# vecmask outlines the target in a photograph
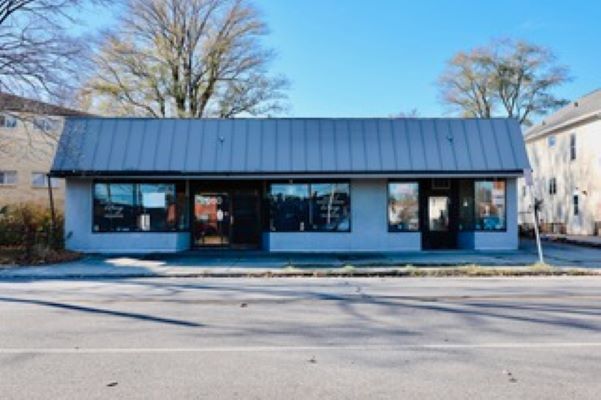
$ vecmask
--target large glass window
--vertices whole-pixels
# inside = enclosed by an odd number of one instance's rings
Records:
[[[506,192],[505,181],[475,181],[475,230],[504,230],[506,227]]]
[[[270,225],[271,231],[305,231],[308,226],[308,218],[309,188],[308,184],[272,184],[270,192],[271,218]]]
[[[94,201],[93,232],[115,232],[172,231],[186,229],[187,225],[187,210],[186,203],[177,200],[185,195],[183,184],[165,183],[107,183],[94,183]]]
[[[312,230],[317,231],[350,231],[350,189],[349,184],[345,183],[331,184],[327,182],[322,184],[310,184],[311,191],[310,218]]]
[[[419,231],[419,187],[418,183],[412,182],[399,182],[397,183],[389,183],[388,188],[388,222],[390,231]]]
[[[285,232],[318,231],[350,231],[350,188],[348,183],[294,183],[292,184],[272,184],[270,188],[270,230]]]

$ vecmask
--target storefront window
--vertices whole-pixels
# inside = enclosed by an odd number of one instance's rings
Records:
[[[135,231],[136,229],[134,186],[130,184],[110,183],[96,183],[94,186],[94,215],[93,230],[100,232],[108,232],[113,231],[120,232]]]
[[[177,223],[175,197],[175,184],[160,184],[150,183],[148,184],[142,184],[138,185],[138,203],[140,207],[137,224],[139,230],[144,231],[158,231],[175,230]]]
[[[310,216],[312,230],[317,231],[350,231],[350,188],[348,183],[341,183],[335,184],[325,183],[323,184],[310,184],[311,191]]]
[[[475,181],[475,230],[502,230],[506,229],[506,198],[505,181]]]
[[[291,232],[314,231],[337,232],[350,231],[350,185],[346,183],[296,183],[294,184],[272,184],[270,190],[270,207],[271,211],[270,226],[270,231]]]
[[[271,184],[270,196],[271,216],[270,227],[272,231],[305,231],[309,226],[308,204],[309,204],[309,184]]]
[[[419,231],[419,188],[418,183],[412,182],[400,182],[398,183],[389,183],[388,192],[388,222],[390,231]]]
[[[178,204],[177,199],[185,196],[183,184],[165,183],[94,183],[94,202],[93,231],[98,232],[142,232],[147,231],[152,232],[173,231],[187,228],[186,219],[187,209],[184,202]]]

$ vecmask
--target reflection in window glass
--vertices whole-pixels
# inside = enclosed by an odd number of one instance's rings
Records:
[[[449,198],[445,196],[430,196],[429,199],[429,217],[428,215],[429,223],[429,231],[449,231]]]
[[[273,231],[305,231],[309,225],[308,211],[309,195],[309,184],[272,184],[270,192],[270,198],[271,214],[270,229]]]
[[[415,231],[419,230],[419,192],[418,183],[412,183],[404,182],[402,183],[390,183],[389,188],[388,211],[389,229],[395,231]]]
[[[340,183],[336,184],[324,183],[322,184],[310,184],[311,192],[310,217],[312,230],[321,231],[350,231],[350,188],[348,183]]]
[[[156,184],[140,184],[138,187],[138,203],[141,209],[137,217],[137,221],[138,229],[142,231],[163,231],[175,228],[177,223],[175,197],[175,184]]]
[[[505,181],[475,181],[475,210],[476,214],[475,221],[475,229],[480,230],[504,230],[506,226],[505,191]]]

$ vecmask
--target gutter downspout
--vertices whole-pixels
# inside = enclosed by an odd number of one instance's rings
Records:
[[[49,198],[49,202],[51,214],[51,221],[50,242],[51,246],[53,249],[55,245],[56,221],[56,216],[55,212],[53,195],[51,179],[51,173],[46,174]]]

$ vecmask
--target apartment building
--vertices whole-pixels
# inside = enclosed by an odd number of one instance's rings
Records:
[[[0,93],[0,207],[9,204],[32,202],[47,205],[48,201],[48,175],[58,140],[62,129],[64,117],[69,116],[84,115],[78,111],[6,93]],[[62,207],[64,196],[64,186],[62,180],[53,177],[50,181],[52,187],[57,206]]]

